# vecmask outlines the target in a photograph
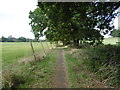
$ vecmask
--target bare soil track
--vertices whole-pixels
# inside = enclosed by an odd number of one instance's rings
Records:
[[[68,80],[67,79],[66,68],[64,55],[64,51],[61,49],[62,50],[58,50],[58,59],[55,73],[54,80],[54,86],[53,84],[54,88],[68,88],[68,81],[67,83]]]

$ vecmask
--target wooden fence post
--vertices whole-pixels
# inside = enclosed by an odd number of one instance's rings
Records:
[[[42,43],[41,40],[39,40],[43,49],[45,55],[46,57],[46,53]]]
[[[30,43],[32,50],[34,57],[35,60],[37,60],[36,55],[35,57],[35,53],[31,40]]]

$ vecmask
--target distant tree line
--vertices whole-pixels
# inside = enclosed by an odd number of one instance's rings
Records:
[[[33,42],[37,42],[37,40],[35,39],[31,39],[23,37],[16,38],[12,36],[6,37],[2,36],[0,39],[0,42],[27,42],[32,41]]]

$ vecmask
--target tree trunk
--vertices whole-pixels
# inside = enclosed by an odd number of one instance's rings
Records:
[[[75,48],[78,48],[79,46],[79,39],[75,40],[73,40],[73,44]]]
[[[79,48],[79,39],[76,40],[77,48]]]
[[[66,44],[66,43],[63,39],[62,43],[63,41],[63,46],[67,45]]]

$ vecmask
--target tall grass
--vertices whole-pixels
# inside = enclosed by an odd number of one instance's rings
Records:
[[[117,87],[119,87],[120,81],[120,74],[119,76],[120,68],[120,46],[112,45],[101,45],[93,48],[89,48],[86,52],[88,58],[85,61],[84,59],[84,63],[88,66],[88,69],[95,73],[95,74],[99,76],[99,78],[103,83],[107,83],[107,85]]]
[[[87,71],[87,67],[85,63],[84,65],[84,58],[86,57],[84,53],[84,49],[80,49],[80,50],[75,51],[72,53],[67,53],[67,51],[65,55],[66,59],[67,66],[69,77],[69,86],[72,88],[103,88],[105,87],[104,84],[103,84],[97,80],[97,79],[93,73],[88,70]]]
[[[54,50],[52,50],[50,54],[49,52],[49,56],[48,54],[43,60],[39,60],[30,62],[25,65],[26,64],[18,63],[12,65],[15,67],[7,68],[9,69],[3,71],[3,76],[2,80],[3,88],[48,88],[52,87],[53,79],[52,79],[54,72],[56,64],[57,57],[56,56],[56,51]]]

